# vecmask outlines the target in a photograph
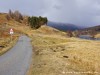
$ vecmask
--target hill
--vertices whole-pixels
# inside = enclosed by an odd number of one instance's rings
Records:
[[[48,23],[48,27],[49,26],[53,27],[62,31],[73,30],[77,30],[82,28],[78,26],[73,24],[67,23],[61,23],[53,22],[49,21]]]
[[[83,29],[83,31],[91,31],[89,30],[93,31],[100,32],[100,25],[98,25],[96,26]]]
[[[31,33],[31,35],[29,35],[32,39],[32,44],[34,49],[33,61],[31,66],[29,75],[59,75],[59,74],[63,75],[63,74],[67,75],[67,72],[72,72],[72,73],[68,75],[75,75],[74,73],[75,71],[78,75],[82,75],[81,71],[82,72],[91,72],[92,73],[97,72],[97,74],[100,70],[100,64],[99,66],[100,61],[99,57],[98,52],[100,52],[100,42],[98,41],[84,40],[77,38],[69,38],[63,35],[62,36],[62,32],[51,27],[47,26],[42,26],[42,27],[36,30],[32,30]],[[90,75],[89,73],[87,74],[84,75]],[[98,73],[97,75],[99,75]]]
[[[22,27],[23,25],[26,26],[24,24],[20,23],[13,19],[9,20],[7,19],[7,15],[9,14],[6,13],[0,13],[0,55],[4,54],[6,52],[13,46],[14,46],[17,41],[20,34],[21,32],[22,34]],[[9,33],[9,32],[11,28],[14,30],[14,35],[13,33],[12,37],[13,35],[12,40],[11,42],[11,36]],[[20,30],[20,28],[21,28],[21,29]]]
[[[85,28],[78,31],[79,34],[82,35],[91,35],[92,37],[96,37],[94,36],[98,37],[99,35],[97,34],[100,34],[100,25],[97,25],[97,26]]]

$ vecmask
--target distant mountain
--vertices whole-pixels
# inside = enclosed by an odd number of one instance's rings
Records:
[[[84,31],[93,31],[100,32],[100,25],[98,25],[96,26],[90,27],[82,29]]]
[[[80,27],[79,27],[73,24],[68,23],[64,23],[54,22],[49,21],[48,24],[48,26],[50,26],[62,31],[73,30],[77,30],[82,28]]]

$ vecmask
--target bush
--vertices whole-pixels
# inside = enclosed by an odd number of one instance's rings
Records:
[[[31,28],[38,29],[40,27],[42,26],[40,25],[44,25],[47,24],[48,21],[46,17],[40,17],[42,16],[37,17],[33,16],[32,17],[28,17],[28,23],[30,24]]]

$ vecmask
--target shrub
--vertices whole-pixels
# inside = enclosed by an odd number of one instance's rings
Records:
[[[47,24],[47,20],[48,21],[46,17],[40,17],[42,16],[37,17],[33,16],[32,17],[28,17],[28,23],[30,24],[31,28],[38,29],[40,27],[42,26],[40,25],[44,25]]]

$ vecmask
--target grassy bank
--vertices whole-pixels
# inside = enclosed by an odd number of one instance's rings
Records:
[[[69,38],[63,34],[64,35],[60,35],[58,31],[56,34],[47,34],[47,32],[41,31],[40,35],[39,33],[40,30],[33,31],[30,37],[32,38],[33,51],[34,53],[32,63],[30,70],[29,75],[99,75],[100,69],[100,64],[99,66],[100,61],[99,56],[100,58],[100,42],[98,41],[92,41],[84,40],[73,38]]]
[[[11,49],[16,43],[18,39],[18,36],[17,36],[13,38],[11,42],[11,40],[8,36],[8,38],[2,38],[0,41],[0,46],[2,46],[0,49],[0,55],[1,55],[5,53]]]
[[[96,35],[95,34],[95,38],[100,38],[100,33]]]

